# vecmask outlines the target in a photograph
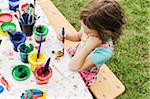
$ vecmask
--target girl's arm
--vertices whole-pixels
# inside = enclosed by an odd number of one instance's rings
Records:
[[[76,33],[71,33],[73,34],[69,33],[71,34],[65,34],[65,40],[67,40],[75,42],[81,41],[82,33],[80,32]],[[63,38],[61,34],[57,34],[57,38],[60,40],[64,39]]]
[[[85,47],[73,57],[69,64],[69,69],[73,71],[77,71],[84,70],[91,66],[91,65],[95,65],[88,59],[87,60],[87,56],[97,47],[101,44],[101,42],[99,38],[93,37],[89,37],[87,43]]]
[[[80,32],[76,33],[68,34],[65,35],[65,39],[71,41],[76,42],[81,41],[81,39],[82,33]]]

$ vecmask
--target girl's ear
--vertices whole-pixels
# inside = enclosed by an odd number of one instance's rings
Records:
[[[112,32],[108,30],[105,30],[104,33],[104,40],[106,40],[111,37],[112,37]]]

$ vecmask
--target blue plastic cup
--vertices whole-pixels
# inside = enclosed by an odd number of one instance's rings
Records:
[[[10,39],[14,46],[14,50],[17,51],[17,49],[18,45],[25,42],[26,41],[26,37],[25,33],[19,32],[14,32],[13,35],[13,39],[11,36]]]
[[[17,8],[19,8],[19,1],[21,0],[8,0],[9,2],[9,9],[15,11],[16,11]]]

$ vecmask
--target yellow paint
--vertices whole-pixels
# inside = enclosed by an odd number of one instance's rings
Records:
[[[36,67],[42,64],[46,61],[46,57],[44,53],[42,51],[40,54],[39,58],[37,60],[37,51],[34,51],[30,53],[28,57],[28,60],[30,64],[30,67],[31,71],[34,71]]]
[[[42,97],[38,98],[39,99],[46,99],[47,92],[45,91],[43,91],[44,93]]]
[[[3,32],[0,28],[0,35],[7,37],[10,36],[5,32]]]

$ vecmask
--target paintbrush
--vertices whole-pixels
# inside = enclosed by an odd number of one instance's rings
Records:
[[[18,19],[19,22],[22,22],[20,18],[18,18],[17,11],[15,9],[14,13],[15,12],[14,16]]]
[[[37,60],[39,58],[41,49],[42,41],[43,36],[41,36],[40,41],[39,47],[38,49]]]
[[[17,21],[22,22],[15,13],[14,16],[19,20]]]
[[[34,0],[33,12],[32,17],[32,22],[33,20],[32,24],[33,23],[36,21],[34,20],[35,14],[35,10],[36,4],[36,0]]]
[[[14,39],[14,35],[9,31],[5,31],[9,34],[10,37]]]
[[[32,17],[31,20],[32,18],[31,25],[34,21],[34,16],[35,18],[34,13],[34,9],[35,9],[33,4],[30,4],[31,9],[32,7],[32,12],[30,13]]]
[[[28,25],[30,22],[31,24],[33,20],[30,21],[31,17],[34,17],[32,16],[33,10],[33,4],[30,4],[30,6],[27,11],[29,11],[26,13],[30,14],[28,16]],[[32,8],[31,9],[31,7],[32,7]]]
[[[0,38],[0,46],[2,41]]]
[[[63,38],[62,42],[63,44],[63,54],[64,52],[64,47],[65,35],[65,31],[63,26],[62,30],[62,34]]]
[[[39,19],[40,17],[39,15],[35,20],[34,18],[35,21]]]
[[[51,58],[49,56],[49,58],[46,63],[42,72],[42,74],[45,74],[48,70]]]
[[[21,23],[25,23],[25,21],[22,16],[21,11],[18,9],[15,10],[18,11],[19,15],[19,19],[23,22]]]

